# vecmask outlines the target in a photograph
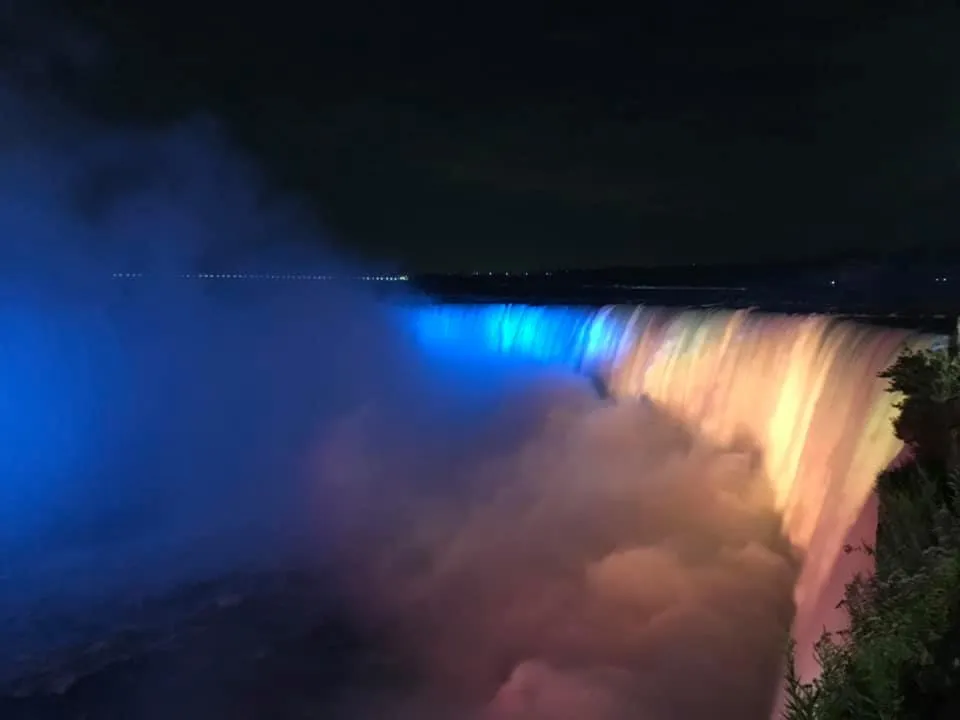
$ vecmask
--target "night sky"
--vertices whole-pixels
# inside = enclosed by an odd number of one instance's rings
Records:
[[[203,0],[77,0],[73,17],[95,32],[103,51],[95,69],[71,86],[77,99],[98,113],[124,122],[161,123],[192,112],[212,111],[261,162],[269,179],[302,194],[335,238],[379,263],[412,271],[514,269],[784,260],[853,249],[889,250],[918,245],[960,245],[960,12],[946,4],[914,3],[911,11],[886,12],[873,3],[820,0],[738,3],[728,10],[709,0],[621,3],[632,12],[562,11],[559,3],[347,2],[226,3]]]

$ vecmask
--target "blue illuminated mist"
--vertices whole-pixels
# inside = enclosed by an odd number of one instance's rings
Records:
[[[366,687],[342,717],[546,719],[764,717],[789,616],[793,571],[768,508],[751,500],[766,490],[749,453],[712,448],[647,403],[616,405],[602,399],[570,369],[590,369],[612,358],[624,331],[618,319],[577,310],[388,308],[345,285],[275,284],[248,291],[236,285],[179,280],[214,265],[258,272],[328,272],[336,265],[314,223],[293,203],[273,196],[248,160],[234,151],[213,122],[202,119],[157,131],[105,127],[52,102],[27,99],[9,89],[0,91],[0,474],[0,681],[77,637],[47,619],[67,611],[110,633],[110,617],[94,617],[90,608],[162,595],[188,580],[215,577],[237,569],[325,564],[368,622],[397,629],[391,640],[421,680],[400,698]],[[117,718],[176,701],[162,686],[144,689]],[[697,675],[696,698],[675,677]],[[133,284],[110,279],[127,271],[145,274]],[[174,706],[166,716],[194,717]]]
[[[105,596],[119,588],[157,587],[225,563],[225,553],[242,560],[279,553],[285,537],[303,533],[303,467],[313,435],[340,412],[370,396],[389,397],[409,355],[390,329],[390,316],[353,290],[333,285],[304,293],[286,285],[239,295],[234,288],[177,280],[179,275],[212,264],[233,269],[333,268],[332,254],[320,250],[317,230],[293,203],[271,196],[249,163],[222,138],[215,124],[201,119],[158,131],[106,128],[52,103],[28,100],[6,88],[0,130],[0,408],[0,600],[15,615],[39,598],[65,603]],[[110,279],[118,270],[146,273],[134,286]]]
[[[346,264],[326,248],[316,224],[294,202],[271,193],[248,160],[225,140],[215,123],[202,118],[158,130],[105,127],[54,102],[28,99],[6,87],[0,130],[0,224],[5,232],[0,254],[0,611],[6,621],[0,651],[0,680],[23,670],[20,652],[38,653],[77,641],[64,627],[50,634],[48,614],[84,617],[90,607],[125,605],[191,581],[246,569],[329,563],[337,540],[327,522],[340,511],[317,492],[316,449],[359,411],[404,411],[408,429],[439,416],[448,448],[468,446],[475,417],[497,411],[502,392],[529,375],[517,363],[449,362],[419,334],[409,312],[385,307],[354,287],[337,284],[204,282],[179,278],[211,268],[266,273],[334,272]],[[143,273],[135,282],[116,280],[114,273]],[[357,523],[373,522],[354,507]],[[98,628],[110,618],[90,618]]]

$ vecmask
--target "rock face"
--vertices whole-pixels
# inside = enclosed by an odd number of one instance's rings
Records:
[[[793,635],[796,642],[796,655],[797,671],[802,679],[810,680],[819,674],[819,666],[814,656],[814,647],[824,631],[835,632],[845,630],[849,625],[849,618],[840,604],[844,597],[847,585],[858,575],[871,575],[874,570],[873,558],[855,549],[865,545],[873,546],[876,540],[878,511],[878,503],[875,495],[871,495],[861,514],[846,536],[844,545],[851,548],[851,552],[839,554],[830,573],[817,594],[798,606],[793,629]]]

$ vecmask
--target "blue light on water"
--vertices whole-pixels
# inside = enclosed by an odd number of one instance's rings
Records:
[[[531,306],[502,304],[473,306],[437,305],[412,310],[412,319],[416,338],[427,352],[466,357],[499,356],[545,364],[581,368],[593,367],[614,360],[621,342],[625,325],[623,317],[611,309],[598,310],[583,308]]]

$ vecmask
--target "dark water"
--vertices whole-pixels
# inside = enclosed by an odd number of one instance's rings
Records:
[[[389,697],[390,688],[407,689],[413,679],[404,675],[402,658],[392,657],[388,642],[373,628],[367,627],[344,599],[336,597],[331,579],[318,571],[314,573],[279,573],[232,577],[184,588],[172,595],[151,600],[142,607],[117,610],[127,628],[48,659],[49,668],[9,684],[0,700],[0,715],[7,720],[44,720],[86,718],[241,718],[356,717],[371,710],[363,699],[372,686],[380,703]]]

